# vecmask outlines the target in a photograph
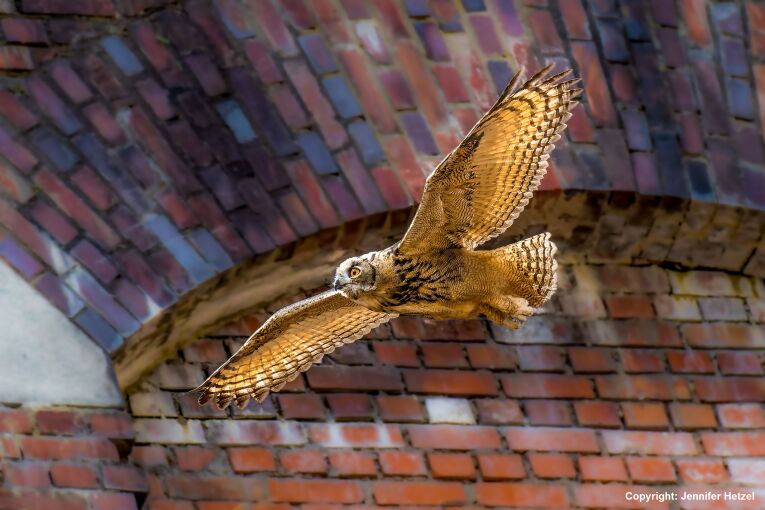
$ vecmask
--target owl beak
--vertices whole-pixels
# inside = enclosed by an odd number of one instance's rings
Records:
[[[335,291],[339,291],[341,286],[338,276],[337,278],[336,276],[333,282],[333,288]]]

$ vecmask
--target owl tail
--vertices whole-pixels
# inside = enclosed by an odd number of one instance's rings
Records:
[[[522,296],[528,300],[531,307],[539,307],[552,296],[557,287],[557,263],[554,257],[557,251],[556,245],[550,239],[550,232],[545,232],[504,247],[497,250],[503,252],[504,257],[514,265],[514,273],[523,275],[527,281],[528,286],[523,285],[526,295]]]

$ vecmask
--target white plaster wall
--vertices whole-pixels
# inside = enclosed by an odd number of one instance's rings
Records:
[[[18,403],[36,405],[54,404],[107,407],[122,406],[123,400],[115,378],[111,362],[106,353],[73,324],[70,320],[4,263],[0,262],[0,403]]]

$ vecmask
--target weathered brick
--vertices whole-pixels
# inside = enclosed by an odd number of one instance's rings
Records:
[[[463,486],[457,482],[429,482],[399,481],[382,481],[373,483],[372,491],[375,502],[382,505],[440,505],[462,503],[466,501],[467,497]]]
[[[359,485],[350,481],[326,480],[304,480],[268,479],[268,485],[271,496],[274,501],[293,503],[360,503],[363,499],[364,495]]]
[[[476,483],[476,499],[480,504],[490,506],[512,506],[548,508],[565,507],[570,503],[565,489],[562,485],[526,483],[497,483]]]

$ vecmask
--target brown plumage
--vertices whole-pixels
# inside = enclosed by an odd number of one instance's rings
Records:
[[[539,306],[549,299],[556,289],[555,247],[547,232],[495,250],[474,249],[504,231],[523,210],[546,172],[548,156],[582,90],[570,88],[579,80],[561,81],[569,72],[547,77],[552,66],[547,66],[516,90],[520,75],[516,75],[495,104],[474,127],[459,146],[444,159],[427,180],[422,201],[409,228],[402,240],[386,249],[346,260],[337,267],[333,289],[279,310],[247,340],[240,350],[198,387],[200,405],[212,399],[223,409],[232,401],[243,407],[250,397],[262,402],[269,391],[276,391],[339,346],[359,339],[373,328],[400,314],[414,314],[437,319],[472,318],[481,315],[515,329]]]

